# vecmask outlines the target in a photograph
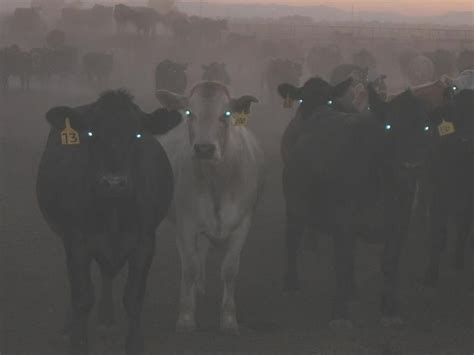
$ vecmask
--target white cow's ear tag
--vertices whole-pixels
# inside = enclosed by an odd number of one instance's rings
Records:
[[[287,109],[293,108],[293,105],[294,101],[289,95],[285,97],[283,107],[285,108],[289,108]]]
[[[232,124],[235,126],[246,126],[249,118],[249,114],[244,112],[237,112],[232,114]]]
[[[440,136],[450,135],[451,134],[455,133],[455,128],[453,123],[451,122],[445,121],[443,118],[443,120],[439,126],[438,127],[438,131]]]
[[[65,120],[65,129],[61,131],[60,135],[61,137],[61,144],[64,145],[73,145],[80,144],[80,140],[78,132],[71,127],[70,120],[71,119],[67,118]]]

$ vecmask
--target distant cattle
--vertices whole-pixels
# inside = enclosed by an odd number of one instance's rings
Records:
[[[328,79],[331,71],[337,66],[342,63],[342,54],[340,48],[334,45],[314,47],[309,51],[306,62],[311,76],[319,76]]]
[[[456,63],[456,59],[455,54],[448,50],[438,49],[438,50],[424,54],[429,58],[430,58],[433,63],[434,67],[434,79],[438,79],[445,75],[453,75],[457,72]]]
[[[266,87],[267,89],[267,94],[270,98],[270,100],[274,100],[276,91],[278,86],[281,82],[289,83],[296,86],[299,85],[299,82],[302,75],[302,65],[287,59],[278,59],[272,58],[268,63],[264,71],[262,82],[262,89]]]
[[[117,4],[114,9],[114,17],[116,24],[118,33],[123,33],[128,23],[134,26],[139,35],[148,36],[156,34],[156,25],[162,20],[162,16],[154,9],[146,7],[131,7],[121,4]]]
[[[407,233],[416,182],[415,169],[421,166],[431,147],[435,128],[431,124],[421,101],[408,90],[389,102],[384,102],[369,84],[370,115],[348,114],[331,107],[327,100],[328,90],[315,90],[309,101],[316,103],[309,112],[300,129],[301,133],[288,153],[283,173],[283,185],[287,215],[286,238],[288,265],[285,283],[287,289],[292,290],[299,288],[297,265],[297,255],[303,233],[306,227],[331,235],[333,241],[335,262],[336,284],[332,307],[331,325],[335,327],[351,326],[347,304],[356,292],[354,272],[354,250],[357,236],[369,240],[381,239],[385,246],[381,262],[383,277],[381,300],[382,323],[386,326],[401,324],[397,297],[400,255]]]
[[[9,90],[9,81],[10,77],[16,77],[20,80],[21,90],[28,90],[30,87],[30,81],[33,71],[33,62],[31,53],[23,50],[15,45],[5,47],[0,49],[0,80],[3,94],[7,94]]]
[[[55,107],[48,111],[46,118],[51,127],[45,149],[40,162],[37,180],[37,196],[40,209],[51,230],[60,237],[64,246],[71,293],[71,317],[66,325],[70,333],[70,354],[88,354],[88,319],[94,303],[94,292],[91,276],[91,264],[94,260],[99,266],[103,280],[102,295],[99,303],[98,320],[101,325],[109,326],[115,322],[112,289],[113,279],[127,262],[128,274],[124,292],[123,302],[128,321],[128,333],[126,339],[126,354],[144,354],[144,348],[141,315],[148,272],[153,258],[155,246],[155,230],[166,215],[173,197],[173,173],[164,149],[150,134],[163,134],[180,122],[181,118],[178,113],[161,109],[149,114],[143,112],[133,101],[130,95],[123,91],[111,91],[105,93],[94,103],[78,107]]]
[[[463,50],[459,55],[457,59],[457,67],[459,72],[461,72],[469,69],[474,70],[474,51],[470,50]]]
[[[77,48],[69,46],[60,46],[62,47],[50,48],[45,47],[41,48],[36,48],[32,50],[33,70],[34,74],[39,77],[43,84],[47,84],[54,77],[62,81],[74,77],[77,73],[79,64]]]
[[[448,233],[448,227],[452,224],[455,228],[457,238],[451,263],[455,269],[462,270],[466,265],[466,259],[470,260],[473,254],[472,243],[470,247],[468,241],[472,234],[472,218],[474,210],[474,122],[473,118],[474,106],[474,90],[463,90],[456,94],[451,102],[437,110],[434,114],[439,126],[440,144],[433,153],[427,165],[427,184],[429,188],[429,224],[430,244],[427,249],[429,254],[429,261],[424,281],[427,286],[435,287],[439,278],[439,272],[442,252],[446,248]],[[474,278],[470,289],[474,292]]]
[[[48,32],[46,38],[46,45],[51,48],[57,48],[62,47],[66,45],[66,36],[65,32],[60,30],[55,29]]]
[[[251,104],[257,101],[253,96],[243,96],[237,99],[232,99],[225,85],[214,82],[204,82],[195,86],[187,97],[164,91],[157,91],[157,97],[164,106],[170,109],[181,109],[185,117],[185,123],[160,140],[168,153],[173,166],[176,186],[176,190],[171,217],[177,227],[177,243],[181,259],[181,291],[177,329],[181,331],[193,331],[196,327],[195,315],[197,293],[205,293],[205,269],[208,249],[211,244],[223,248],[225,253],[221,269],[221,277],[224,288],[221,306],[220,327],[222,331],[234,334],[239,332],[234,295],[236,279],[239,271],[240,255],[248,235],[257,201],[263,182],[263,153],[253,135],[246,126]]]
[[[377,63],[375,58],[373,54],[367,50],[363,49],[354,53],[352,56],[352,63],[357,66],[363,68],[367,68],[370,70],[376,70],[377,68]]]
[[[106,88],[109,84],[110,80],[113,70],[114,59],[113,54],[100,53],[94,52],[89,52],[84,55],[82,64],[84,73],[89,83],[94,86],[95,85],[101,88]]]
[[[231,80],[228,72],[225,63],[213,62],[207,65],[202,65],[203,72],[202,75],[202,81],[213,81],[222,83],[228,86],[231,82]]]
[[[96,4],[91,8],[87,9],[69,8],[67,7],[62,9],[61,14],[61,19],[64,25],[68,27],[75,27],[95,29],[103,27],[111,23],[113,16],[113,8],[109,6],[105,6]]]
[[[10,30],[14,33],[37,33],[43,31],[45,27],[40,16],[39,9],[35,8],[16,8],[13,14],[11,21],[11,26]]]
[[[434,65],[430,58],[424,55],[419,54],[411,52],[403,52],[399,58],[399,62],[402,73],[411,85],[419,85],[424,84],[433,80],[434,76]]]
[[[155,70],[155,90],[166,90],[180,94],[184,94],[187,86],[187,76],[186,72],[188,65],[186,64],[179,63],[168,60],[164,60],[158,64]]]

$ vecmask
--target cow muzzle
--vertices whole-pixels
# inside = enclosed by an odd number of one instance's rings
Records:
[[[99,194],[103,196],[110,197],[121,197],[128,196],[131,191],[131,185],[128,177],[123,175],[104,175],[99,176],[97,180],[97,189]]]
[[[194,152],[195,158],[199,159],[208,160],[215,158],[216,152],[216,145],[214,144],[195,144],[194,147]]]

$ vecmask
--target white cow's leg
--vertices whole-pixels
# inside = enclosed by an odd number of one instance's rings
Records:
[[[197,281],[199,269],[199,259],[196,248],[196,233],[188,226],[183,228],[182,232],[178,234],[177,244],[181,260],[181,264],[182,268],[181,273],[180,298],[179,313],[176,327],[178,332],[190,332],[194,331],[196,327],[195,316],[196,292]]]
[[[246,240],[250,225],[251,218],[248,214],[242,221],[239,227],[230,234],[226,252],[223,261],[221,271],[221,275],[223,282],[223,296],[221,312],[221,319],[220,326],[221,330],[227,333],[238,334],[239,328],[236,316],[236,310],[234,294],[235,288],[235,282],[239,271],[240,257],[243,246]]]
[[[197,289],[200,294],[205,294],[206,269],[207,256],[210,244],[208,237],[202,234],[198,235],[196,243],[197,245],[197,251],[199,259],[199,270],[197,282]]]

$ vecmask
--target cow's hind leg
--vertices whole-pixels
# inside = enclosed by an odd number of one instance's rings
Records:
[[[298,254],[305,229],[305,225],[303,220],[294,216],[287,216],[286,235],[287,269],[284,282],[284,290],[291,293],[300,290],[300,285],[298,269]]]
[[[145,293],[146,285],[146,281],[153,258],[155,246],[155,237],[153,232],[148,235],[143,236],[144,240],[137,248],[130,257],[128,263],[128,275],[123,298],[123,302],[128,320],[128,329],[126,343],[126,355],[140,355],[144,354],[144,344],[143,331],[141,325],[141,315]]]
[[[70,236],[71,240],[66,240],[65,245],[68,272],[69,276],[71,292],[71,306],[70,343],[69,355],[82,355],[87,354],[88,342],[88,318],[94,302],[94,296],[93,287],[91,279],[91,258],[86,249],[84,240],[78,236]]]
[[[240,225],[230,235],[221,269],[221,276],[223,283],[223,295],[221,311],[220,330],[226,333],[233,334],[239,334],[239,328],[236,315],[235,295],[234,297],[236,279],[239,271],[241,251],[246,241],[251,221],[251,216],[247,215],[242,221]]]
[[[98,305],[98,311],[97,315],[98,319],[98,324],[99,328],[108,328],[112,327],[115,323],[115,316],[113,294],[113,283],[114,275],[107,271],[103,266],[99,266],[100,268],[102,282],[100,299]]]

